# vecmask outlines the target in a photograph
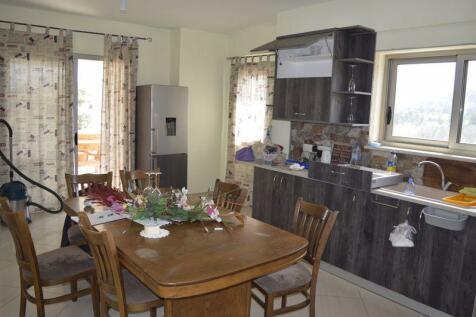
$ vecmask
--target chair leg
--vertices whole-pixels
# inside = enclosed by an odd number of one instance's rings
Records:
[[[37,317],[45,317],[45,308],[43,295],[43,291],[41,286],[37,284],[35,286],[34,284],[35,294],[35,302],[37,310]],[[24,286],[24,290],[26,293],[27,286]]]
[[[43,302],[41,301],[42,302],[38,302],[36,303],[37,309],[37,317],[45,317],[45,307]]]
[[[151,309],[150,310],[150,317],[157,317],[157,308],[155,307]]]
[[[274,299],[272,296],[268,296],[268,294],[265,299],[265,308],[264,306],[265,312],[265,317],[271,317],[273,316],[274,304]]]
[[[73,280],[75,281],[71,281],[70,284],[71,293],[73,294],[77,293],[78,289],[77,288],[77,280]],[[72,298],[72,302],[76,302],[78,298],[77,296],[76,296]]]
[[[281,308],[285,308],[287,303],[287,296],[285,295],[283,296],[282,297],[281,304]]]
[[[310,304],[309,309],[309,317],[315,317],[316,296],[316,292],[315,288],[311,287],[311,289],[309,293]]]
[[[26,298],[23,287],[22,287],[21,291],[20,302],[20,306],[19,317],[25,317],[26,309]]]
[[[93,306],[94,317],[100,317],[100,295],[96,277],[95,274],[92,276],[91,277],[91,294],[92,298]]]

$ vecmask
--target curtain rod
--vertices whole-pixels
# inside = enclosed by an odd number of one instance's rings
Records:
[[[257,54],[253,54],[241,56],[237,56],[227,57],[227,60],[233,60],[245,58],[262,57],[272,57],[276,55],[276,53],[261,53]]]
[[[64,28],[54,27],[43,25],[33,24],[18,22],[2,20],[0,20],[1,23],[5,23],[28,26],[28,25],[33,27],[46,28],[58,30],[70,30],[70,29]],[[76,33],[80,33],[96,35],[100,35],[104,36],[108,34],[105,33],[88,31],[73,29],[71,29],[71,31]],[[150,42],[152,42],[152,38],[150,37],[138,37],[128,36],[140,40],[146,40]],[[109,35],[113,36],[120,37],[125,35],[111,34]]]

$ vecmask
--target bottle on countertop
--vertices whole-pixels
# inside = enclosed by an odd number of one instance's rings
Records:
[[[360,165],[361,163],[362,154],[361,149],[358,143],[355,143],[352,147],[351,159],[350,164],[353,165]]]
[[[271,137],[271,131],[269,127],[267,130],[265,140],[264,138],[263,143],[267,146],[273,146],[273,143]]]
[[[395,152],[391,152],[387,160],[387,171],[394,172],[398,171],[397,170],[397,155]]]
[[[414,181],[412,177],[409,177],[409,178],[406,184],[405,183],[404,193],[407,194],[414,195],[415,193],[415,185]]]

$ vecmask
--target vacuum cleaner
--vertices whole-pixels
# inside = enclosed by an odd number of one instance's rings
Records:
[[[34,206],[50,213],[60,213],[63,209],[63,202],[61,197],[57,193],[27,176],[23,173],[12,163],[13,159],[13,130],[10,124],[5,119],[0,119],[0,123],[7,127],[9,136],[9,144],[10,154],[8,159],[0,148],[0,157],[10,168],[9,176],[10,178],[10,182],[3,184],[0,188],[0,196],[6,197],[9,201],[10,208],[15,212],[18,211],[25,211],[28,223],[32,221],[29,212],[29,206]],[[52,194],[59,202],[59,209],[49,209],[38,203],[31,201],[31,199],[27,192],[27,188],[25,184],[20,181],[14,179],[14,172],[18,174],[22,178],[28,182]]]

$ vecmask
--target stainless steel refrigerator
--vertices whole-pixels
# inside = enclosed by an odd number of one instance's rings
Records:
[[[169,187],[180,188],[187,185],[187,161],[188,91],[186,87],[158,85],[137,86],[136,105],[136,168],[147,171],[160,168],[162,173],[160,180],[160,187]]]

